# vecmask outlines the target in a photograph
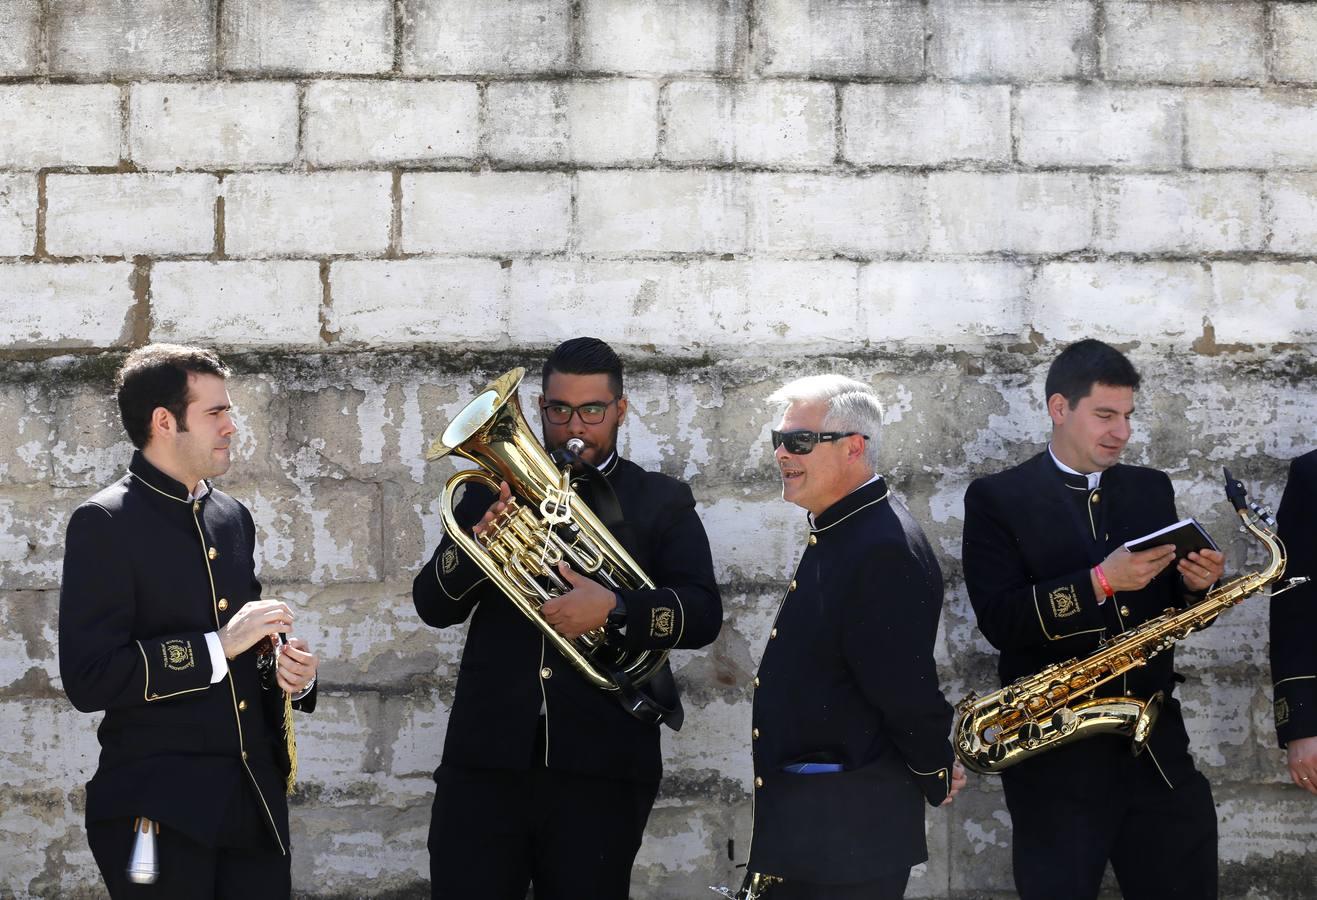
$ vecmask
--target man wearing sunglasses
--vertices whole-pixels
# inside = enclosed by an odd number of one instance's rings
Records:
[[[630,872],[662,775],[658,718],[675,729],[681,725],[680,702],[667,665],[644,685],[657,704],[637,717],[622,707],[614,694],[592,686],[446,536],[414,583],[413,599],[423,621],[440,628],[471,619],[436,787],[429,838],[433,898],[523,900],[531,883],[537,900],[627,900]],[[657,585],[657,590],[612,590],[563,566],[559,572],[574,588],[542,606],[545,619],[569,640],[602,626],[629,651],[699,648],[715,640],[723,617],[708,542],[688,486],[668,476],[647,471],[618,455],[616,436],[628,413],[621,360],[605,342],[582,336],[559,345],[545,362],[539,408],[545,448],[557,454],[573,439],[581,442],[572,486]],[[454,511],[457,519],[480,534],[503,508],[510,495],[505,484],[499,496],[469,489]]]
[[[869,386],[842,376],[822,375],[792,381],[768,399],[787,406],[772,438],[784,499],[808,510],[808,530],[799,564],[780,604],[755,678],[751,736],[755,799],[750,871],[784,879],[769,890],[770,900],[882,900],[903,896],[911,867],[927,859],[923,806],[949,804],[966,779],[947,740],[952,713],[940,690],[932,652],[944,595],[940,568],[922,531],[876,470],[882,410]]]

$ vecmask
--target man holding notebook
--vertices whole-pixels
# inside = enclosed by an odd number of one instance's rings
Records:
[[[1003,685],[1057,662],[1093,654],[1100,641],[1135,627],[1167,609],[1194,603],[1223,574],[1224,557],[1206,548],[1177,560],[1174,544],[1161,544],[1133,553],[1123,545],[1178,522],[1173,489],[1165,472],[1118,462],[1128,439],[1139,375],[1124,354],[1091,338],[1068,346],[1049,368],[1044,392],[1052,428],[1049,446],[1019,466],[974,481],[965,495],[963,571],[980,630],[1000,652],[999,673]],[[1178,701],[1174,697],[1173,651],[1167,650],[1140,668],[1099,688],[1098,696],[1164,697],[1161,714],[1143,755],[1132,756],[1129,738],[1111,735],[1082,740],[1031,758],[1003,772],[1003,787],[1013,823],[1014,879],[1021,898],[1095,898],[1108,859],[1125,898],[1214,898],[1217,892],[1216,817],[1209,784],[1194,766]]]

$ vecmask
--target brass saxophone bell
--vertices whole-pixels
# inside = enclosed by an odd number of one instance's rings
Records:
[[[134,820],[135,837],[127,870],[128,879],[135,884],[149,885],[155,883],[159,873],[156,840],[160,825],[147,818],[142,817]]]

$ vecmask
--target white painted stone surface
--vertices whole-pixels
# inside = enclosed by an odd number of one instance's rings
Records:
[[[1095,3],[1070,0],[1008,0],[935,0],[930,4],[931,36],[928,53],[930,72],[941,78],[971,81],[1060,81],[1093,74],[1096,67]]]
[[[129,74],[148,76],[205,75],[214,72],[215,38],[211,0],[136,0],[132,3],[108,3],[103,0],[59,0],[49,6],[50,69],[52,73],[101,76]]]
[[[836,100],[833,86],[814,82],[766,81],[734,86],[725,82],[688,81],[670,83],[667,94],[665,158],[678,162],[737,163],[754,166],[815,168],[831,165],[836,155]]]
[[[1106,252],[1153,253],[1235,252],[1260,250],[1265,236],[1261,179],[1255,174],[1230,173],[1202,175],[1130,175],[1103,177],[1099,182],[1098,247]]]
[[[225,250],[230,256],[247,258],[360,254],[369,256],[383,254],[388,248],[392,209],[392,177],[386,172],[320,172],[303,175],[274,173],[240,174],[227,177],[221,187],[225,203]]]
[[[1226,4],[1122,2],[1105,4],[1104,71],[1109,80],[1202,83],[1255,82],[1266,80],[1265,47],[1265,5],[1256,3]]]
[[[142,83],[131,86],[129,138],[131,160],[139,166],[151,169],[196,169],[275,165],[291,162],[296,152],[298,131],[298,102],[296,85],[288,82],[206,82],[202,83]]]
[[[1172,168],[1181,162],[1182,146],[1180,99],[1173,93],[1155,89],[1051,85],[1023,88],[1018,102],[1019,159],[1026,164],[1041,166],[1106,166],[1147,168]]]
[[[1060,262],[1043,265],[1031,287],[1030,298],[1033,308],[1033,327],[1044,335],[1066,341],[1071,335],[1084,334],[1115,342],[1131,340],[1153,328],[1169,345],[1185,349],[1201,334],[1205,316],[1209,314],[1212,287],[1209,273],[1201,266],[1189,263],[1076,263]]]
[[[924,5],[911,0],[871,3],[800,3],[795,0],[768,0],[756,4],[753,63],[757,73],[768,76],[799,75],[916,78],[924,73],[923,33],[926,26]]]
[[[25,170],[67,165],[108,166],[117,164],[121,154],[120,88],[107,84],[0,84],[0,167]],[[70,129],[69,122],[77,122],[78,128]]]
[[[746,247],[746,184],[738,175],[716,172],[688,172],[594,171],[577,175],[576,211],[580,250],[589,253],[621,254],[738,252]]]
[[[244,73],[267,72],[367,74],[390,71],[394,63],[394,4],[389,0],[228,0],[220,8],[220,66],[225,70]]]
[[[1009,87],[927,83],[910,85],[860,84],[847,86],[843,92],[844,159],[858,164],[924,166],[963,162],[1006,163],[1011,159],[1011,100]]]
[[[36,71],[39,57],[41,19],[41,0],[12,0],[0,6],[0,75],[15,76],[32,74]]]
[[[55,349],[120,346],[128,334],[127,321],[134,302],[131,280],[133,266],[127,263],[29,264],[0,264],[0,347],[17,350],[43,346]]]
[[[312,261],[163,262],[153,266],[151,286],[152,340],[225,346],[241,345],[318,347],[321,343],[319,314],[322,291],[318,265]]]
[[[1088,247],[1093,236],[1094,187],[1091,179],[1081,174],[1052,173],[1012,174],[948,172],[931,174],[928,179],[931,250],[944,253],[985,253],[1002,251],[1045,254],[1070,252]]]
[[[639,4],[623,0],[584,0],[581,6],[581,66],[588,71],[659,74],[727,72],[731,69],[743,16],[738,15],[743,0],[660,0]]]
[[[1274,91],[1241,89],[1201,89],[1188,92],[1185,98],[1185,123],[1186,164],[1194,168],[1310,169],[1317,165],[1317,90]]]
[[[481,344],[498,342],[505,335],[506,301],[505,276],[498,260],[449,259],[338,263],[330,267],[334,306],[326,327],[346,344],[375,347],[402,346],[433,343],[439,340]]]
[[[566,68],[571,40],[571,5],[569,0],[513,0],[498,4],[474,3],[464,0],[406,0],[404,16],[407,24],[403,44],[403,71],[410,74],[440,75],[457,74],[503,74],[556,71]]]
[[[902,174],[881,173],[867,176],[795,175],[763,174],[752,177],[752,244],[757,252],[775,254],[841,255],[865,257],[887,253],[918,252],[928,243],[924,209],[924,184],[920,178]]]
[[[1024,338],[1030,322],[1027,294],[1031,273],[1028,267],[1006,262],[895,262],[873,262],[861,268],[859,287],[867,340],[877,343],[901,342],[966,344],[978,339]]]
[[[1218,342],[1231,344],[1310,343],[1317,337],[1317,263],[1250,263],[1221,262],[1211,265],[1215,297],[1211,316]]]
[[[433,252],[453,254],[486,254],[520,252],[550,252],[567,247],[571,209],[571,178],[559,173],[522,172],[469,174],[444,172],[403,176],[402,245],[406,252]]]
[[[1317,83],[1317,9],[1308,3],[1295,2],[1291,3],[1276,3],[1271,7],[1274,41],[1272,63],[1274,77],[1279,80],[1307,83]]]
[[[1273,252],[1307,254],[1317,243],[1317,175],[1304,173],[1267,176],[1264,182],[1264,190],[1270,215],[1268,223],[1271,237],[1269,247]]]
[[[612,79],[595,81],[549,82],[508,81],[491,83],[487,91],[486,148],[492,159],[515,165],[565,162],[586,165],[645,165],[653,160],[657,147],[658,125],[658,83],[652,80],[630,79]]]
[[[308,162],[326,166],[383,165],[400,162],[429,162],[474,157],[478,146],[478,87],[472,82],[416,81],[339,81],[317,81],[307,88],[304,151]]]
[[[36,229],[37,181],[35,174],[0,175],[0,256],[18,256],[32,253],[35,247]]]
[[[52,175],[47,177],[46,248],[54,256],[121,256],[212,253],[215,245],[215,201],[219,187],[216,177],[206,174],[110,174],[102,175]]]

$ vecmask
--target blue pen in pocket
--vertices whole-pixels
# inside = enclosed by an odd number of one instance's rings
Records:
[[[843,765],[836,763],[806,762],[787,765],[784,767],[784,771],[797,774],[811,774],[834,773],[839,772],[843,770]]]

